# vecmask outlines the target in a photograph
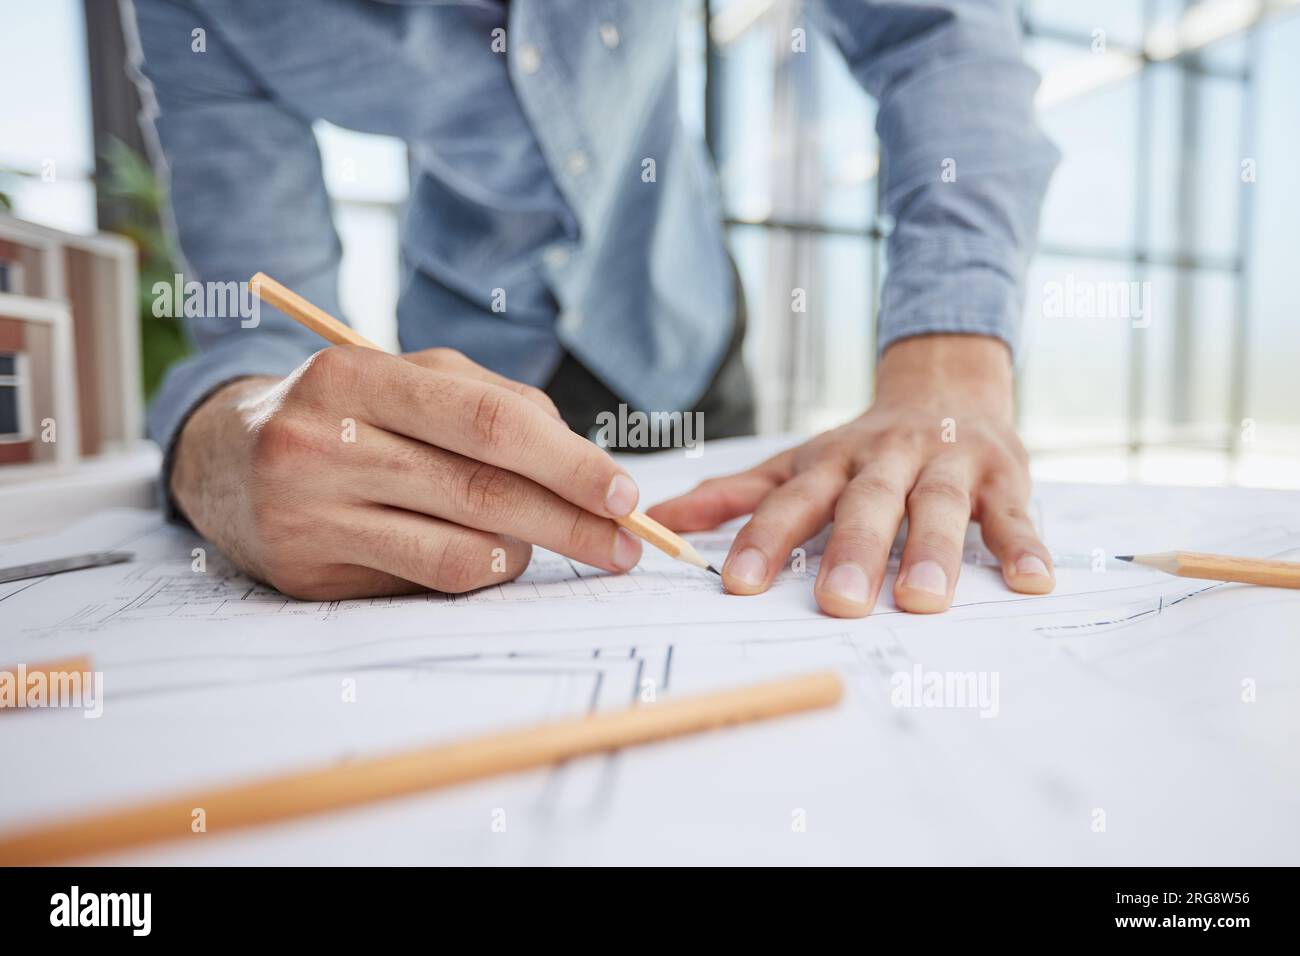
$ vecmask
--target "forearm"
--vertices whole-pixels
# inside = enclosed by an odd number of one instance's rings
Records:
[[[285,376],[321,346],[320,340],[276,310],[253,299],[245,284],[254,272],[266,271],[328,311],[337,314],[339,244],[334,231],[315,140],[308,120],[287,110],[250,72],[246,62],[194,6],[161,0],[137,0],[133,8],[139,58],[134,64],[143,100],[160,178],[167,182],[172,214],[164,220],[175,227],[178,271],[183,268],[182,319],[198,353],[170,368],[149,412],[149,435],[170,453],[180,427],[212,392],[236,378],[256,375]],[[209,28],[206,52],[197,56],[175,38],[188,36],[197,24]],[[191,300],[189,282],[203,283],[200,295]],[[225,290],[239,288],[233,299]]]
[[[1022,58],[1014,6],[1006,0],[927,0],[926,4],[881,0],[819,0],[815,7],[855,76],[879,104],[875,127],[880,143],[881,211],[896,222],[888,240],[889,269],[882,293],[877,343],[882,351],[902,338],[935,333],[969,333],[996,337],[1015,349],[1023,303],[1023,278],[1035,238],[1040,204],[1059,155],[1035,123],[1034,102],[1037,76]]]

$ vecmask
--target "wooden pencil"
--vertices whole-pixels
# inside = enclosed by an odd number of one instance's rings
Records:
[[[1155,568],[1180,577],[1243,583],[1282,588],[1300,588],[1300,563],[1176,551],[1172,552],[1134,555],[1116,555],[1117,559]]]
[[[0,836],[0,866],[40,865],[186,837],[197,839],[192,828],[197,810],[202,810],[206,835],[386,800],[492,776],[528,770],[582,756],[836,705],[842,697],[843,683],[835,671],[824,671],[739,688],[644,705],[375,758],[351,761],[217,789],[205,790]]]
[[[366,338],[344,323],[262,272],[258,272],[250,280],[251,290],[260,298],[331,343],[337,345],[349,344],[382,351],[381,347]],[[614,519],[619,525],[671,557],[693,566],[717,574],[721,573],[701,556],[689,542],[643,513],[634,511],[628,515]]]
[[[614,520],[620,525],[669,556],[700,569],[719,574],[721,573],[701,556],[689,542],[643,513],[634,511],[628,515]]]

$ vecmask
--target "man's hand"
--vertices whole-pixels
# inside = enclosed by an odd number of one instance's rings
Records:
[[[706,481],[688,494],[655,506],[648,514],[677,531],[706,530],[743,514],[754,514],[736,538],[723,569],[724,584],[732,593],[755,594],[766,590],[795,548],[818,533],[833,518],[834,524],[815,585],[816,600],[826,613],[857,618],[871,612],[883,583],[889,551],[905,513],[909,529],[893,597],[899,609],[932,613],[949,608],[960,567],[966,528],[971,518],[980,522],[985,542],[1000,562],[1007,585],[1023,593],[1047,593],[1054,585],[1050,555],[1038,538],[1025,510],[1030,490],[1027,457],[1015,433],[1012,418],[1012,370],[1008,350],[996,339],[967,335],[935,335],[904,339],[886,350],[878,366],[876,403],[860,418],[779,455],[746,472]]]
[[[451,349],[435,349],[400,357],[358,347],[333,347],[320,351],[284,380],[246,378],[219,389],[194,412],[178,439],[171,481],[173,497],[196,528],[246,571],[295,597],[322,600],[433,590],[457,593],[515,578],[527,567],[533,543],[609,571],[626,571],[640,560],[641,543],[610,520],[633,511],[639,495],[635,483],[603,450],[570,431],[543,392],[496,375]]]

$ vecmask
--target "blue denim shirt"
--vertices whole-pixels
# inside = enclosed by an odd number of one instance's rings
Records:
[[[689,409],[703,393],[726,350],[735,307],[717,186],[701,144],[684,130],[678,114],[676,61],[681,4],[670,0],[134,0],[138,69],[167,174],[175,226],[189,279],[225,283],[263,270],[337,316],[339,248],[311,125],[316,120],[403,139],[409,146],[412,185],[401,231],[402,283],[397,322],[404,351],[447,345],[510,377],[542,386],[567,349],[631,404],[650,410]],[[1014,343],[1021,307],[1021,284],[1041,198],[1057,154],[1034,124],[1031,101],[1038,77],[1022,62],[1012,4],[998,0],[815,0],[813,42],[833,42],[878,105],[884,211],[895,219],[877,339],[881,349],[902,336],[947,331],[986,333]],[[266,305],[256,328],[213,315],[186,319],[198,353],[170,369],[150,412],[150,434],[167,449],[189,413],[214,388],[241,375],[285,375],[323,345],[320,339]]]

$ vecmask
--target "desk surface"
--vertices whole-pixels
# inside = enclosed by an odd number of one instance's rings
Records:
[[[592,863],[750,862],[1195,864],[1300,862],[1300,666],[1300,592],[1190,582],[1104,561],[1105,554],[1180,546],[1274,555],[1300,552],[1300,493],[1050,485],[1038,488],[1034,512],[1060,567],[1058,591],[1041,599],[1007,593],[973,537],[953,612],[931,618],[898,613],[887,602],[866,621],[831,620],[818,614],[809,594],[819,542],[807,545],[806,567],[787,571],[768,595],[744,599],[719,593],[713,582],[652,554],[632,576],[607,576],[541,552],[524,578],[473,594],[343,602],[295,602],[242,578],[214,552],[196,569],[194,554],[204,543],[144,512],[109,511],[51,538],[0,547],[0,563],[15,563],[78,548],[129,546],[137,562],[0,589],[0,661],[29,661],[89,652],[104,678],[103,715],[91,721],[74,711],[29,711],[0,720],[0,749],[30,769],[22,785],[0,791],[0,828],[48,817],[571,714],[652,703],[667,696],[832,665],[846,677],[848,697],[837,711],[721,732],[244,834],[203,834],[115,859],[119,862]],[[672,453],[634,461],[648,500],[771,451],[763,442],[718,443],[699,460]],[[705,553],[726,551],[726,532],[699,537]]]

